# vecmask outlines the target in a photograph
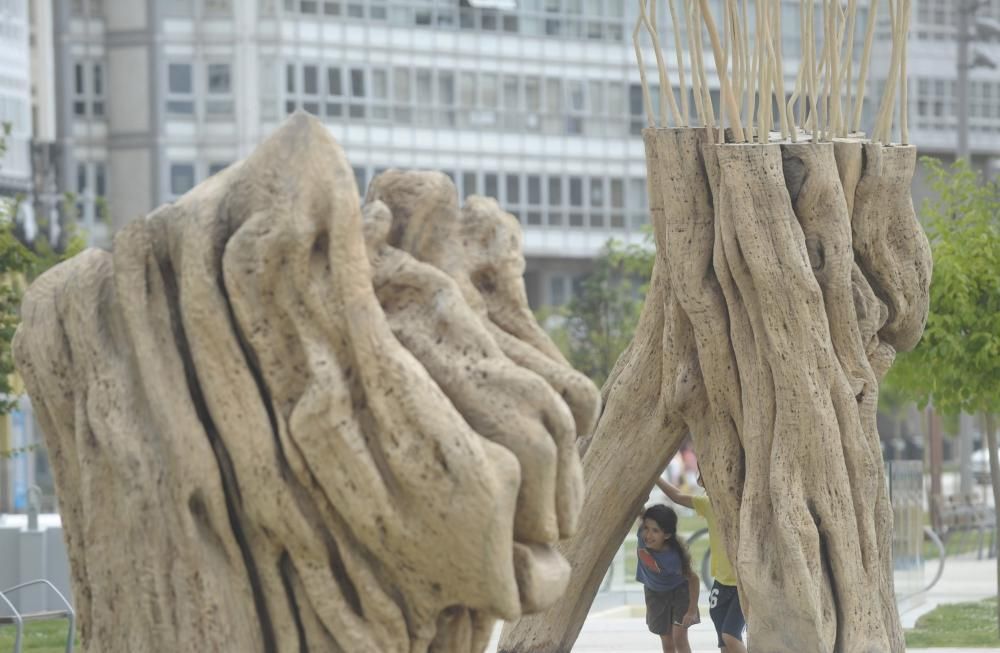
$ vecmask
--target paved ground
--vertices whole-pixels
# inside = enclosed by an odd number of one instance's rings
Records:
[[[660,653],[659,641],[645,629],[641,594],[637,592],[626,595],[602,595],[589,616],[573,649],[574,653]],[[996,594],[996,560],[961,560],[949,559],[946,564],[944,574],[936,586],[912,602],[912,607],[901,614],[904,627],[911,628],[918,617],[940,604],[976,600]],[[714,630],[708,617],[707,606],[702,606],[703,623],[693,627],[689,634],[694,653],[717,653]],[[926,653],[956,653],[960,651],[989,651],[994,649],[974,649],[941,648],[937,649],[912,649]],[[936,570],[936,562],[928,561],[925,571],[928,582]],[[489,651],[495,651],[499,630]]]

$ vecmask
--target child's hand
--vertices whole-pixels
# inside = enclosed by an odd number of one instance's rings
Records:
[[[689,627],[696,624],[700,623],[700,617],[697,609],[695,609],[690,611],[685,614],[682,620],[682,625],[685,627]]]

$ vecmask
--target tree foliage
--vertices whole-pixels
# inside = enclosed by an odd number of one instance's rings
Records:
[[[613,239],[608,241],[588,274],[579,280],[574,296],[567,305],[543,312],[540,318],[573,367],[588,375],[598,386],[602,385],[621,353],[631,341],[645,298],[655,254],[649,244],[629,244]]]
[[[998,413],[1000,406],[1000,187],[994,182],[981,183],[977,173],[962,161],[947,169],[934,159],[925,159],[931,187],[936,197],[925,202],[921,213],[931,244],[934,262],[928,322],[922,339],[912,352],[901,354],[885,380],[889,391],[902,394],[924,405],[932,401],[936,410],[945,415],[955,415],[962,411],[970,413]]]
[[[8,414],[16,405],[20,390],[15,383],[15,372],[11,345],[14,334],[20,321],[19,312],[22,295],[27,284],[47,269],[82,250],[85,241],[75,232],[64,235],[63,244],[52,247],[44,233],[39,234],[30,242],[24,242],[16,219],[22,198],[0,196],[0,416]],[[4,124],[0,142],[0,159],[6,151],[6,137],[10,132],[10,124]],[[0,459],[23,451],[21,450],[5,450],[0,442]],[[67,195],[63,204],[72,204],[71,210],[75,210],[75,199]]]

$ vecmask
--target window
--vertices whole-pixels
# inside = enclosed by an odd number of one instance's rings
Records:
[[[170,165],[170,191],[172,195],[176,197],[182,195],[195,186],[195,169],[194,164],[188,163],[175,163]]]
[[[290,114],[295,111],[297,104],[295,98],[297,85],[296,82],[296,64],[286,64],[285,69],[285,91],[286,95],[285,108],[286,113]]]
[[[568,301],[567,282],[567,278],[561,275],[552,275],[549,280],[549,304],[553,306],[560,306],[564,304]]]
[[[339,118],[343,116],[344,96],[342,78],[342,70],[337,66],[328,66],[326,69],[326,90],[325,113],[327,117],[335,118]]]
[[[74,66],[74,94],[73,111],[76,116],[87,116],[86,88],[84,68],[84,64],[77,62]]]
[[[366,169],[362,167],[352,167],[359,193],[362,197],[366,194],[367,180]]]
[[[203,6],[206,15],[215,16],[222,16],[231,15],[232,11],[232,0],[203,0]]]
[[[563,218],[562,207],[563,203],[562,194],[563,186],[561,177],[556,176],[548,177],[548,204],[549,208],[548,219],[548,225],[558,227],[563,225]]]
[[[351,118],[365,118],[365,99],[366,95],[365,84],[365,70],[358,68],[352,68],[350,71],[351,95],[351,101],[349,109],[349,114]]]
[[[193,0],[168,0],[164,3],[165,7],[164,10],[165,14],[175,17],[192,17],[194,12]]]
[[[484,195],[488,197],[497,198],[499,197],[498,186],[498,175],[495,173],[489,172],[484,174]]]
[[[537,175],[526,175],[527,197],[527,210],[525,220],[528,225],[539,226],[543,225],[542,188],[541,176]]]
[[[611,226],[612,228],[621,229],[625,229],[624,209],[625,211],[624,196],[624,181],[620,178],[611,178],[610,184]]]
[[[583,179],[572,175],[569,179],[569,201],[570,207],[569,222],[569,226],[574,227],[584,227],[584,221],[582,209],[583,207]]]
[[[425,69],[421,68],[416,70],[416,99],[417,109],[416,120],[418,125],[428,125],[433,124],[434,116],[433,71],[429,69]]]
[[[521,107],[520,94],[520,81],[517,76],[509,75],[504,75],[503,80],[503,107],[504,111],[503,124],[503,128],[514,132],[520,128],[521,120],[520,105]]]
[[[272,59],[262,57],[259,64],[259,73],[260,116],[262,120],[274,120],[278,118],[280,103],[280,83],[279,78],[280,64]]]
[[[188,63],[169,63],[168,68],[168,83],[166,107],[168,115],[179,116],[194,116],[194,103],[192,73],[192,65]]]
[[[438,72],[438,97],[440,108],[438,113],[439,117],[439,124],[446,127],[454,127],[456,123],[456,116],[454,108],[455,104],[455,76],[453,72],[442,70]]]
[[[524,93],[525,107],[524,126],[527,130],[536,131],[540,129],[541,125],[541,81],[539,77],[530,76],[524,79]]]
[[[505,187],[504,208],[513,215],[520,221],[522,220],[521,191],[520,176],[516,174],[507,174],[505,177]]]
[[[389,120],[389,88],[387,71],[383,68],[374,68],[370,70],[371,92],[371,117],[375,119]]]
[[[205,106],[206,116],[230,116],[233,111],[233,104],[231,82],[231,69],[229,63],[209,63],[207,67],[207,96]]]
[[[393,91],[394,113],[394,120],[401,124],[409,124],[412,120],[412,114],[411,103],[412,99],[411,82],[411,71],[407,68],[395,68],[393,71]]]
[[[100,63],[94,63],[92,67],[93,76],[92,81],[93,96],[91,101],[92,113],[95,116],[104,116],[104,99],[103,76],[103,65]]]
[[[471,195],[478,194],[477,185],[477,177],[475,172],[466,172],[462,174],[463,197],[467,197]]]
[[[303,110],[314,115],[320,115],[319,88],[319,69],[317,65],[313,64],[307,64],[302,66],[302,100],[301,105]]]
[[[593,228],[603,228],[605,224],[604,208],[605,204],[604,199],[604,178],[592,177],[589,180],[589,199],[590,213],[589,226]]]
[[[230,163],[215,162],[217,163],[210,163],[208,169],[208,175],[212,176],[223,170],[228,167]]]
[[[99,62],[76,62],[73,67],[73,95],[72,104],[74,116],[84,117],[88,116],[101,117],[105,114],[103,75],[103,64]]]
[[[562,80],[555,78],[547,78],[545,81],[545,94],[544,99],[545,105],[544,132],[550,134],[563,134],[563,102],[562,93],[563,91]]]

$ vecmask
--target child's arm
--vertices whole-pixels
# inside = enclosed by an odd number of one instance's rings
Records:
[[[689,508],[693,508],[693,502],[691,496],[683,493],[677,488],[666,481],[661,477],[657,477],[655,482],[658,487],[675,503]]]
[[[688,627],[700,622],[698,607],[698,601],[700,589],[700,580],[697,574],[692,571],[687,577],[689,593],[689,604],[688,609],[682,620],[682,625]]]

